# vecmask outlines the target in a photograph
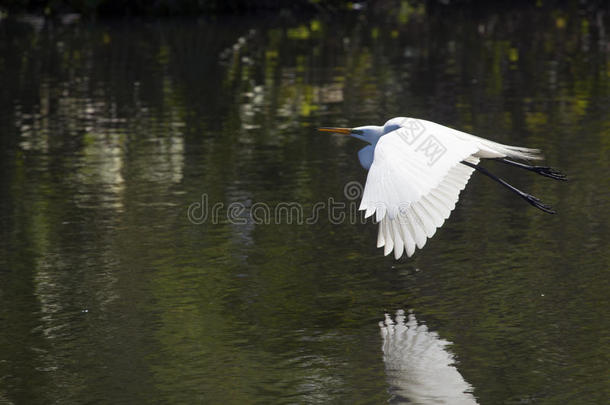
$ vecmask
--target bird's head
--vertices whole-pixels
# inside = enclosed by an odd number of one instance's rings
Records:
[[[355,138],[362,140],[371,144],[371,145],[375,145],[381,136],[385,134],[384,127],[380,126],[359,126],[361,127],[349,128],[327,127],[318,128],[318,131],[329,132],[341,134],[349,135]]]

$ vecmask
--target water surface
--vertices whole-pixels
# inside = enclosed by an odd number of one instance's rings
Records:
[[[610,397],[608,296],[610,184],[610,51],[608,16],[603,10],[531,8],[480,12],[410,7],[309,17],[275,16],[186,20],[46,24],[30,19],[0,21],[0,403],[354,403],[417,402],[479,403],[602,404]],[[355,202],[343,193],[347,182],[367,179],[356,158],[359,141],[315,132],[316,126],[378,124],[398,115],[421,117],[502,142],[543,148],[548,163],[568,173],[570,182],[562,183],[492,163],[487,167],[557,209],[555,217],[539,212],[481,175],[473,177],[450,219],[415,257],[396,262],[376,248],[376,225],[349,219],[349,209]],[[338,224],[325,211],[310,225],[283,220],[257,224],[251,216],[254,204],[299,203],[306,215],[330,198],[346,204],[347,219]],[[189,207],[203,201],[223,208],[203,221],[188,219]],[[394,333],[377,323],[401,310],[410,311],[411,320],[399,318]],[[440,384],[428,375],[438,366],[451,382]],[[227,209],[232,202],[247,207],[228,220]]]

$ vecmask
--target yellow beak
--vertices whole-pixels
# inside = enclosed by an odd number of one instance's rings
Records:
[[[322,128],[318,128],[318,131],[326,132],[330,132],[344,134],[349,135],[352,133],[352,129],[350,128],[327,127],[320,127]]]

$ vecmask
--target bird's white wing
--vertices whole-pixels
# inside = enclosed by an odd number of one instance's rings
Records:
[[[384,247],[384,254],[387,255],[393,251],[396,259],[400,258],[404,251],[410,258],[414,253],[416,248],[423,248],[428,238],[431,238],[448,217],[458,201],[460,192],[464,189],[474,169],[458,162],[438,185],[417,201],[399,210],[398,214],[393,218],[386,214],[379,223],[377,247]],[[478,164],[479,158],[470,157],[465,160],[474,164]]]
[[[415,134],[408,128],[402,127],[381,137],[374,150],[374,159],[369,171],[360,207],[361,210],[366,210],[366,218],[375,213],[377,222],[381,221],[387,214],[392,219],[396,217],[401,207],[407,207],[420,200],[439,185],[453,167],[479,150],[475,143],[458,138],[449,133],[441,131],[424,131]]]
[[[473,169],[460,163],[464,159],[476,164],[479,160],[472,156],[480,150],[474,142],[454,136],[449,132],[433,128],[415,128],[404,126],[381,137],[375,148],[373,162],[369,171],[361,203],[360,209],[366,211],[365,217],[375,214],[375,219],[379,224],[378,247],[384,246],[386,255],[393,251],[396,258],[401,257],[405,250],[409,257],[414,253],[416,246],[421,248],[449,216],[472,173]]]
[[[483,158],[498,158],[507,157],[524,160],[538,160],[543,158],[538,149],[527,148],[523,147],[502,144],[438,124],[430,121],[401,117],[399,117],[401,124],[407,128],[425,128],[426,131],[439,133],[443,133],[447,136],[451,136],[476,145],[477,149],[476,157]]]

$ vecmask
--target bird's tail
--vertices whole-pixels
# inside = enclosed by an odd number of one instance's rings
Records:
[[[516,159],[525,160],[539,160],[543,159],[543,155],[539,149],[521,147],[506,145],[499,144],[504,148],[506,153],[507,157]]]
[[[506,157],[521,160],[540,160],[544,158],[539,149],[538,149],[507,145],[491,141],[480,137],[476,137],[482,150],[479,157],[487,158],[492,157]]]

